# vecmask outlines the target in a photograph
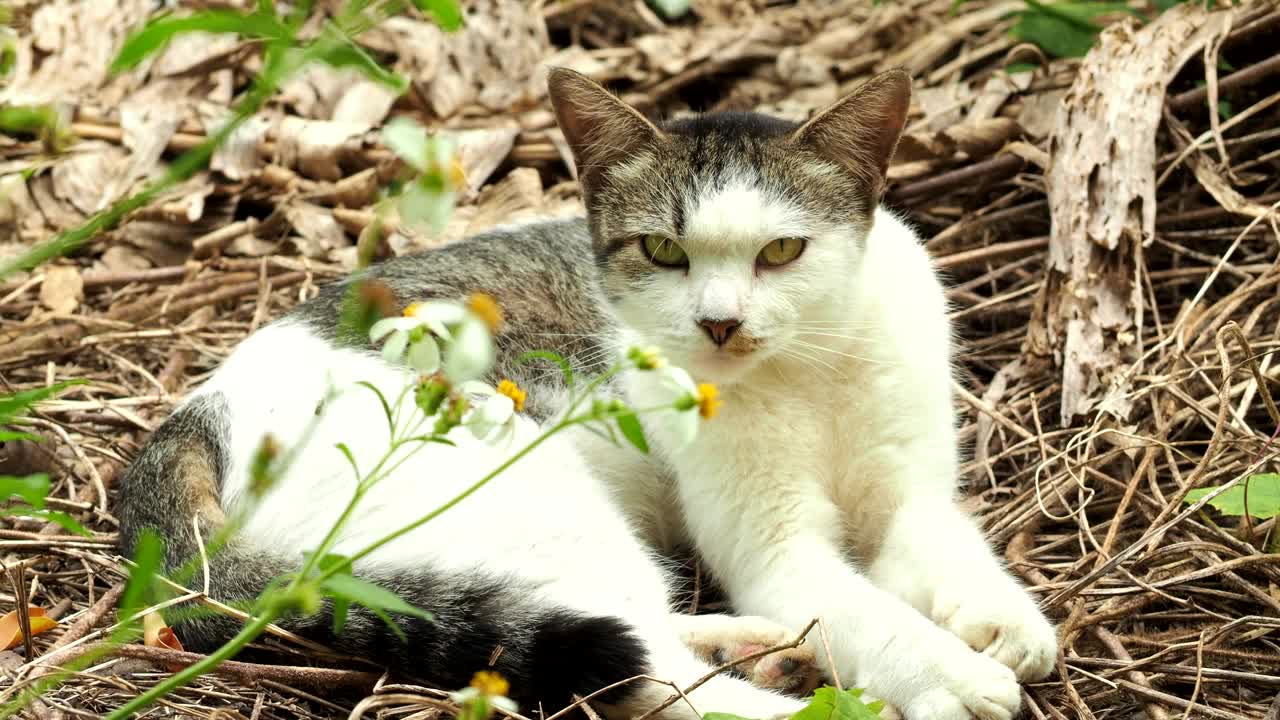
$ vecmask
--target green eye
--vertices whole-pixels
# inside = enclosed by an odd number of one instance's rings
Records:
[[[793,261],[799,257],[805,248],[806,242],[803,238],[788,237],[776,239],[764,247],[760,252],[757,259],[759,264],[773,267],[785,265]]]
[[[654,264],[666,267],[683,267],[688,265],[688,258],[684,250],[679,245],[669,238],[659,235],[645,235],[642,242],[645,253]]]

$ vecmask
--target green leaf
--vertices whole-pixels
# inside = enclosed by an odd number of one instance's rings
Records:
[[[0,395],[0,422],[6,422],[10,419],[19,415],[36,403],[51,397],[70,386],[87,384],[87,380],[72,380],[54,384],[50,386],[21,391],[10,394]]]
[[[345,625],[345,622],[351,606],[351,601],[343,598],[333,597],[333,611],[334,635],[340,635]]]
[[[122,618],[127,617],[134,614],[145,606],[145,600],[153,583],[153,575],[161,568],[164,551],[164,541],[152,530],[146,529],[140,535],[134,547],[133,562],[120,603]]]
[[[1271,473],[1253,475],[1244,482],[1236,485],[1209,501],[1210,505],[1223,514],[1230,516],[1243,516],[1246,511],[1246,488],[1247,490],[1247,511],[1250,516],[1259,520],[1264,520],[1280,515],[1280,474]],[[1193,505],[1222,486],[1191,490],[1183,501]]]
[[[340,38],[334,45],[313,53],[314,59],[336,68],[351,68],[360,72],[369,79],[388,87],[400,94],[404,93],[409,87],[408,79],[383,67],[362,49],[347,38]]]
[[[828,686],[816,690],[810,704],[793,716],[792,720],[879,720],[878,712],[860,700],[863,690],[859,689],[852,689],[839,693],[835,688]]]
[[[20,497],[31,507],[38,510],[43,508],[51,485],[48,475],[44,474],[36,474],[24,477],[19,477],[4,475],[0,475],[0,501],[6,500],[14,496]]]
[[[67,513],[59,511],[41,510],[33,510],[25,513],[19,512],[15,512],[15,514],[22,514],[44,519],[44,520],[58,525],[70,532],[85,537],[91,537],[92,533]]]
[[[663,16],[666,20],[675,20],[687,14],[690,8],[689,0],[649,0],[649,4]],[[879,4],[879,0],[873,0],[873,5]]]
[[[322,587],[330,597],[358,603],[377,613],[381,611],[388,611],[400,614],[414,616],[429,620],[434,619],[432,614],[408,603],[392,592],[374,584],[350,575],[335,575],[324,579]]]
[[[1026,0],[1028,8],[1020,13],[1018,20],[1010,32],[1015,37],[1021,40],[1034,43],[1051,55],[1058,57],[1083,57],[1091,49],[1101,28],[1092,21],[1095,17],[1118,12],[1131,12],[1126,4],[1117,2],[1079,2],[1074,0],[1049,4],[1031,0]]]
[[[210,9],[183,17],[164,17],[150,23],[127,39],[111,66],[110,70],[114,74],[134,68],[148,57],[161,49],[171,40],[178,35],[191,32],[230,33],[247,37],[280,40],[288,37],[288,29],[271,13],[262,11],[243,14],[228,10]]]
[[[451,32],[458,30],[463,25],[463,16],[457,0],[413,0],[415,6],[420,10],[431,17],[442,29]]]
[[[25,432],[9,430],[10,429],[0,428],[0,444],[11,441],[16,441],[25,440],[35,442],[43,442],[44,438],[40,436]]]
[[[574,382],[574,374],[571,366],[567,360],[562,356],[556,353],[548,351],[531,351],[520,355],[517,359],[517,364],[524,364],[534,360],[540,359],[547,360],[554,363],[559,366],[567,386],[572,389]]]
[[[395,422],[393,413],[390,405],[381,390],[371,383],[367,381],[360,381],[355,384],[368,388],[378,397],[386,418],[390,432],[394,437],[395,431]]]
[[[352,469],[357,482],[360,480],[361,476],[356,459],[350,449],[345,443],[339,442],[334,446],[342,452]]]
[[[1020,62],[1016,63],[1012,63],[1005,67],[1005,72],[1011,75],[1026,72],[1033,72],[1039,68],[1039,65],[1033,63]]]
[[[408,642],[407,636],[404,632],[389,614],[377,608],[369,607],[368,609],[376,616],[381,619],[403,644]]]
[[[327,573],[331,571],[339,575],[350,575],[352,571],[352,562],[350,557],[345,555],[334,553],[327,553],[316,562],[316,567],[320,573]],[[309,559],[310,553],[304,553],[304,558]]]
[[[710,712],[703,715],[703,720],[757,720],[752,718],[747,718],[729,713]]]
[[[57,133],[61,125],[60,117],[52,107],[47,105],[32,106],[20,105],[6,105],[0,108],[0,131],[8,135],[21,137],[40,136],[44,134]]]
[[[634,413],[625,413],[617,416],[617,421],[619,428],[628,441],[639,450],[643,453],[649,453],[649,447],[645,438],[642,427],[638,419]]]

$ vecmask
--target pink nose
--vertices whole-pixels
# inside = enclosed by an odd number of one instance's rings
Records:
[[[741,325],[741,321],[733,319],[721,320],[704,319],[699,321],[699,324],[713,341],[718,345],[724,345],[732,336]]]

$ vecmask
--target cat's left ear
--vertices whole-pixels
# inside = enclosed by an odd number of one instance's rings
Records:
[[[884,187],[888,165],[903,131],[910,104],[911,82],[909,74],[900,68],[880,73],[856,89],[852,93],[820,112],[793,133],[792,140],[809,148],[825,159],[837,163],[865,182],[874,200],[878,201]]]

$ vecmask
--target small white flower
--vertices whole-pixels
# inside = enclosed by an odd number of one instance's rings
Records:
[[[373,343],[386,339],[381,353],[388,363],[405,363],[421,373],[430,374],[441,368],[442,358],[445,374],[455,382],[464,382],[478,378],[488,371],[497,356],[489,327],[483,319],[459,304],[442,300],[412,304],[406,308],[402,317],[385,318],[373,324],[368,334]],[[444,344],[443,354],[437,339]]]
[[[429,137],[426,129],[409,119],[402,117],[396,117],[389,121],[384,127],[381,133],[382,143],[412,166],[420,170],[425,167],[428,153]]]
[[[369,333],[371,341],[377,342],[385,337],[386,341],[382,349],[383,358],[389,363],[398,364],[403,362],[419,372],[426,374],[435,372],[440,367],[440,351],[437,343],[428,330],[426,323],[417,317],[406,317],[380,319],[371,327]]]
[[[465,382],[458,387],[460,391],[476,399],[476,403],[464,423],[476,438],[492,445],[498,445],[510,439],[514,434],[519,419],[517,413],[523,409],[525,393],[509,380],[503,380],[496,389],[484,383],[476,381]]]
[[[463,706],[481,697],[481,691],[474,687],[469,687],[450,693],[450,699],[456,704]],[[518,705],[512,700],[504,696],[496,695],[488,695],[487,699],[491,706],[509,713],[517,713]]]
[[[431,190],[416,182],[406,189],[401,196],[399,206],[401,219],[410,228],[435,234],[440,233],[448,222],[455,206],[456,196],[455,192]]]
[[[700,421],[697,401],[699,390],[698,386],[684,369],[669,364],[652,370],[633,373],[633,389],[637,397],[635,404],[642,407],[668,405],[672,406],[672,411],[661,411],[653,413],[653,421],[661,424],[682,446],[690,443],[695,439]]]
[[[488,326],[481,320],[470,313],[466,313],[466,317],[457,325],[444,362],[445,374],[456,382],[466,382],[480,377],[492,367],[496,357],[494,342]]]

